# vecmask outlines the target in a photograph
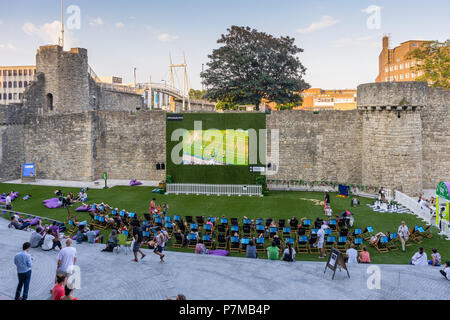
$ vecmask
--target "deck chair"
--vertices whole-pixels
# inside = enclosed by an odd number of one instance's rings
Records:
[[[212,228],[210,224],[203,224],[203,227],[202,228],[205,233],[206,234],[211,236],[212,234]]]
[[[289,242],[292,246],[293,248],[295,245],[295,239],[290,237],[285,238],[283,239],[285,243],[285,247],[287,247],[287,245]]]
[[[173,222],[176,223],[181,222],[181,217],[178,215],[174,215],[173,218]]]
[[[220,223],[217,227],[217,230],[218,234],[224,234],[224,236],[227,232],[227,229],[225,225],[221,224]]]
[[[197,244],[197,240],[196,236],[192,234],[188,234],[187,237],[187,247],[190,248],[195,248]]]
[[[169,234],[170,235],[174,234],[173,233],[173,224],[170,222],[166,222],[164,226]]]
[[[247,225],[243,225],[242,229],[242,233],[243,237],[249,237],[247,238],[251,237],[251,229],[250,224],[245,224]]]
[[[310,234],[311,222],[311,220],[310,219],[306,219],[302,221],[302,228],[306,229],[305,230],[305,234],[308,235]]]
[[[364,230],[361,235],[362,236],[364,240],[369,242],[371,238],[373,235],[374,230],[373,229],[371,226],[367,226]]]
[[[297,230],[297,235],[298,237],[306,235],[306,229],[302,227],[299,227]]]
[[[196,232],[198,232],[198,225],[195,223],[191,223],[189,226],[189,231]]]
[[[227,240],[225,234],[218,234],[217,238],[216,249],[221,249],[226,250],[227,248]]]
[[[145,220],[150,222],[151,221],[152,221],[151,217],[149,213],[144,213],[144,216]]]
[[[240,243],[240,253],[246,253],[246,249],[248,244],[249,244],[250,239],[248,238],[241,238]]]
[[[337,242],[337,248],[338,250],[343,252],[347,249],[348,245],[347,236],[339,236]]]
[[[255,227],[256,235],[259,236],[261,234],[265,235],[264,234],[264,230],[265,232],[264,225],[260,224],[257,224]]]
[[[409,239],[410,239],[418,244],[421,244],[423,239],[423,237],[420,233],[424,231],[423,228],[416,225],[413,231],[410,231],[410,234]]]
[[[362,229],[358,228],[356,230],[355,228],[351,234],[351,238],[353,239],[357,237],[361,237],[362,235]]]
[[[187,224],[190,225],[192,222],[193,224],[193,220],[192,216],[186,216],[185,219]]]
[[[272,239],[273,239],[273,238],[277,233],[277,228],[275,227],[270,227],[269,230],[269,238]]]
[[[314,246],[317,240],[317,229],[311,229],[311,230],[308,241],[308,249],[310,254],[320,254],[320,252],[319,248]]]
[[[68,236],[71,237],[71,235],[75,233],[78,229],[79,228],[75,225],[75,221],[74,218],[68,220],[68,226],[66,230]]]
[[[325,251],[328,253],[330,253],[335,244],[336,240],[336,237],[334,236],[328,235],[330,236],[326,236],[325,243]]]
[[[127,231],[126,233],[122,232],[124,233],[118,235],[118,247],[117,254],[119,251],[119,249],[124,248],[126,254],[127,254],[129,250],[131,253],[131,245],[132,241],[127,240],[128,235]]]
[[[278,230],[281,231],[282,231],[285,226],[285,219],[279,219],[278,222]]]
[[[261,218],[255,220],[255,225],[264,225],[264,220]]]
[[[289,227],[283,227],[282,230],[282,237],[285,238],[290,238],[291,234],[291,228]]]
[[[363,251],[362,250],[362,248],[363,238],[359,237],[355,238],[354,238],[352,242],[353,242],[355,250],[357,250],[359,252]]]
[[[259,237],[255,239],[256,251],[257,252],[265,253],[263,252],[265,252],[264,241],[265,239],[263,237]]]
[[[328,222],[329,229],[330,227],[333,232],[337,232],[337,224],[336,219],[330,219]]]
[[[377,244],[374,245],[375,249],[380,253],[385,253],[389,252],[389,250],[387,246],[387,244],[389,240],[387,236],[383,236],[382,238],[381,236]]]
[[[272,218],[267,218],[269,219],[266,219],[265,223],[266,227],[269,227],[271,224],[273,220]]]
[[[386,246],[389,250],[394,251],[398,251],[399,249],[396,244],[397,240],[398,242],[398,237],[397,233],[390,233],[389,236],[387,244],[386,242]]]
[[[242,224],[243,222],[243,226],[247,226],[246,225],[250,226],[251,222],[251,220],[249,219],[243,219]]]
[[[235,233],[236,233],[240,234],[239,227],[238,225],[231,225],[230,228],[230,233],[233,237]]]
[[[291,228],[291,229],[295,230],[299,227],[298,226],[299,221],[295,218],[296,219],[291,219],[289,223],[289,225]]]
[[[306,235],[300,235],[302,236],[298,236],[298,241],[297,239],[296,247],[297,253],[309,253],[308,246],[308,239]]]
[[[161,218],[159,217],[158,217],[154,219],[154,224],[157,226],[162,227],[162,225],[163,223]]]
[[[175,241],[172,245],[172,247],[177,248],[181,248],[183,245],[183,239],[181,233],[174,233]]]
[[[237,218],[230,218],[230,221],[231,225],[234,225],[238,226],[239,225],[238,220]]]
[[[337,227],[338,231],[343,230],[341,229],[347,228],[346,224],[344,219],[339,219],[339,221],[337,223]]]
[[[204,217],[202,216],[196,216],[196,221],[199,226],[203,225],[205,222]]]
[[[240,244],[239,237],[232,236],[230,239],[230,252],[240,252]]]
[[[228,225],[229,223],[227,218],[221,218],[220,220],[220,224],[226,226],[224,227],[228,227]]]
[[[202,236],[202,239],[204,244],[207,249],[211,249],[213,244],[213,242],[211,236],[212,235],[206,234]]]

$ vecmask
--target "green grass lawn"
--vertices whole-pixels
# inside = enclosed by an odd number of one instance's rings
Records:
[[[235,217],[240,220],[244,215],[251,219],[260,218],[287,219],[295,215],[299,220],[303,217],[307,217],[313,220],[317,217],[325,218],[322,206],[311,200],[323,200],[324,194],[319,192],[282,192],[272,191],[267,197],[250,197],[163,195],[150,193],[153,188],[140,186],[134,187],[125,186],[106,189],[89,189],[88,194],[88,204],[104,202],[114,207],[136,213],[142,216],[147,212],[150,200],[155,197],[158,204],[167,203],[169,206],[168,215],[172,216],[176,214],[183,216],[189,215],[194,216],[200,215],[218,217],[224,215],[230,218]],[[424,226],[423,222],[412,215],[373,212],[366,204],[371,203],[372,199],[360,198],[361,206],[354,208],[350,208],[350,199],[339,198],[334,194],[330,194],[333,214],[339,214],[346,209],[350,210],[355,218],[354,228],[364,228],[369,225],[373,227],[375,232],[396,232],[401,221],[405,220],[410,228],[416,224]],[[42,200],[54,197],[53,193],[56,187],[22,185],[0,184],[0,193],[16,190],[21,194],[13,203],[13,210],[57,220],[64,222],[67,218],[67,209],[48,209],[42,205]],[[406,264],[420,245],[414,244],[408,247],[406,253],[399,251],[381,254],[370,248],[372,263]],[[423,239],[422,245],[429,256],[431,255],[431,248],[436,247],[442,255],[443,261],[450,260],[450,246],[446,240],[437,235],[437,228],[433,228],[433,239]],[[297,260],[307,260],[318,261],[317,255],[297,255]],[[76,194],[80,191],[76,188],[59,188],[65,194],[71,191]],[[79,213],[79,220],[90,220],[88,213]],[[193,249],[174,249],[169,246],[170,250],[193,252]],[[31,199],[25,201],[21,198],[27,194],[32,194]],[[79,204],[75,204],[72,208],[73,212]],[[232,252],[231,256],[242,256]]]

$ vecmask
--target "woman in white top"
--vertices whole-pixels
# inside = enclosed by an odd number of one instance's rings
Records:
[[[49,251],[53,249],[54,247],[54,241],[55,237],[52,234],[50,230],[49,231],[44,237],[44,241],[42,247],[43,250],[45,251]]]
[[[415,265],[425,266],[429,264],[428,263],[427,255],[424,251],[423,247],[419,247],[419,251],[415,253],[411,260],[410,259],[410,264]]]
[[[288,241],[287,248],[284,250],[283,255],[283,261],[286,261],[291,262],[295,261],[295,256],[296,252],[295,251],[292,247],[291,243],[289,242]]]
[[[409,230],[405,223],[405,221],[402,221],[401,224],[398,229],[398,232],[397,232],[401,242],[402,247],[402,251],[405,252],[406,248],[405,250],[406,242],[408,241],[409,235]]]

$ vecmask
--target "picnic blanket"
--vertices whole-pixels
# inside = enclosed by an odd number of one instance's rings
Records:
[[[81,206],[77,208],[74,210],[77,212],[87,212],[91,210],[93,208],[90,206]]]

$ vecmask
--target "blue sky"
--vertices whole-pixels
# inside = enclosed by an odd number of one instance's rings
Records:
[[[411,1],[397,0],[382,1],[348,0],[337,1],[263,0],[230,0],[224,1],[208,0],[167,0],[163,1],[143,0],[64,0],[65,11],[71,4],[80,7],[80,29],[67,30],[66,45],[88,48],[89,63],[99,76],[120,76],[127,82],[132,82],[133,68],[137,68],[138,82],[146,82],[151,75],[153,83],[168,79],[169,52],[175,63],[182,63],[183,51],[186,56],[191,87],[201,89],[200,74],[202,64],[208,61],[207,55],[217,46],[216,40],[232,25],[248,26],[278,36],[284,35],[294,37],[297,45],[305,50],[299,57],[307,70],[306,79],[312,86],[327,89],[356,88],[357,84],[375,81],[378,70],[378,56],[381,49],[381,36],[390,32],[393,46],[410,39],[443,40],[450,38],[450,20],[448,16],[450,5],[449,0]],[[60,0],[0,0],[0,65],[14,65],[35,64],[35,52],[39,45],[51,44],[57,42]],[[372,14],[363,11],[371,5],[381,7],[380,29],[369,29],[366,22]],[[182,74],[178,71],[177,85],[182,86]],[[72,14],[65,13],[65,25]]]

